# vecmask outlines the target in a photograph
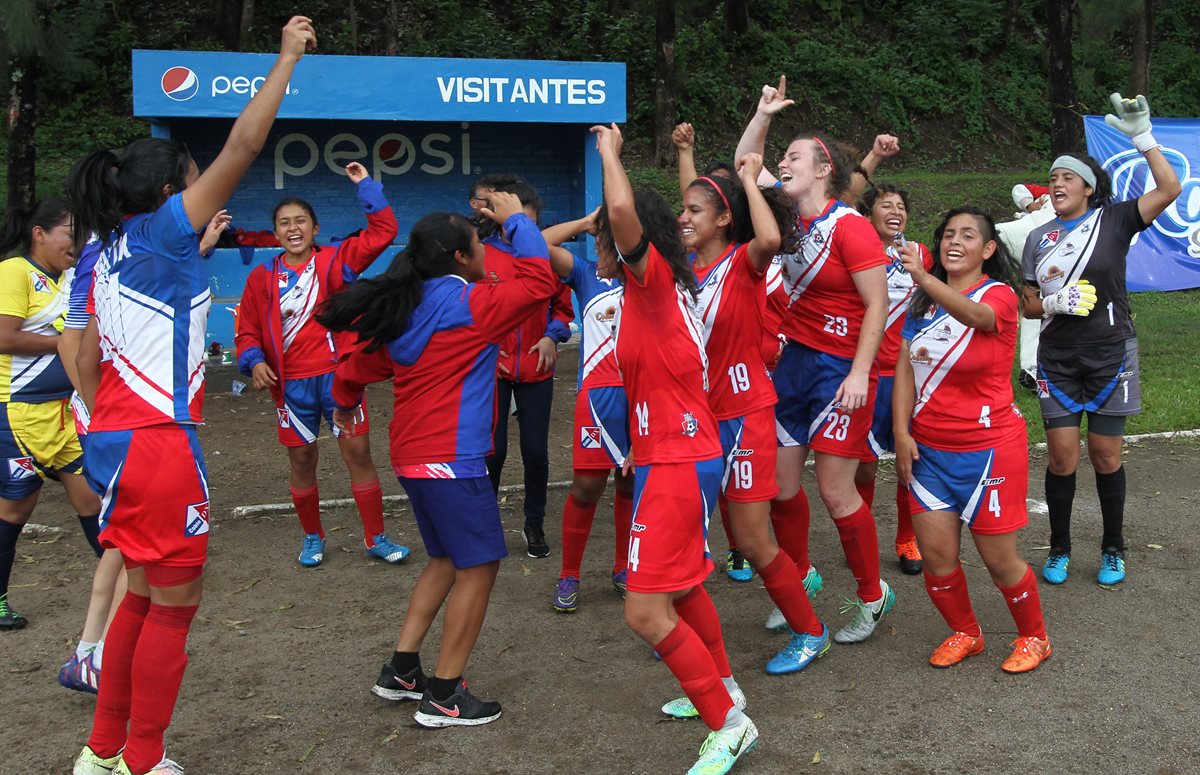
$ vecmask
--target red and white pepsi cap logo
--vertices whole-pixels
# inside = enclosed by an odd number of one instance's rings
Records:
[[[162,75],[161,86],[164,94],[171,99],[177,101],[185,101],[190,99],[198,93],[199,87],[199,79],[193,71],[186,67],[177,66],[169,69]]]

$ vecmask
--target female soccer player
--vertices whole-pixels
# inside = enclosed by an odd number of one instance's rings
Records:
[[[447,213],[428,214],[413,227],[407,246],[384,275],[357,283],[332,300],[318,319],[333,331],[354,331],[365,345],[337,367],[333,390],[338,424],[351,429],[367,383],[392,380],[395,406],[389,431],[393,467],[411,502],[429,559],[413,588],[395,651],[371,691],[387,700],[421,700],[414,720],[423,727],[471,726],[489,723],[501,715],[500,703],[480,700],[469,691],[462,675],[484,619],[500,560],[507,554],[498,505],[488,481],[485,459],[491,444],[498,344],[520,319],[545,306],[561,284],[548,267],[546,243],[515,195],[495,191],[481,213],[501,225],[516,255],[513,280],[493,285],[479,282],[485,278],[484,249],[473,226],[463,216]],[[441,649],[433,678],[425,678],[418,651],[441,607],[446,606]]]
[[[347,355],[354,342],[334,336],[313,318],[320,304],[357,279],[397,236],[397,223],[380,183],[370,178],[362,165],[354,161],[346,167],[347,176],[356,189],[368,223],[367,229],[345,239],[335,249],[314,244],[320,228],[313,207],[303,199],[287,198],[276,204],[273,217],[276,236],[284,252],[253,269],[247,279],[240,306],[236,341],[239,370],[252,377],[255,388],[269,390],[276,403],[279,441],[288,451],[291,496],[305,535],[299,557],[301,566],[318,566],[324,557],[325,535],[321,521],[317,478],[318,440],[322,416],[330,424],[350,476],[352,493],[363,524],[363,539],[368,555],[394,563],[403,562],[410,550],[389,540],[384,530],[382,490],[370,450],[367,412],[351,434],[332,427],[333,404],[330,391],[337,362]]]
[[[1155,185],[1136,199],[1112,204],[1110,176],[1091,157],[1074,154],[1059,156],[1050,167],[1051,202],[1058,218],[1028,234],[1022,261],[1026,318],[1043,318],[1038,354],[1038,393],[1049,453],[1044,489],[1051,527],[1050,550],[1041,574],[1049,584],[1066,582],[1071,551],[1070,523],[1079,457],[1080,424],[1085,412],[1088,418],[1088,453],[1093,467],[1103,521],[1098,582],[1106,586],[1124,581],[1125,573],[1123,523],[1126,482],[1121,455],[1126,418],[1140,411],[1138,348],[1125,285],[1126,257],[1131,239],[1155,220],[1182,190],[1176,174],[1152,136],[1149,106],[1143,96],[1128,101],[1117,94],[1110,95],[1116,114],[1107,114],[1105,122],[1131,137],[1135,148],[1144,155]]]
[[[877,234],[865,218],[835,198],[849,186],[853,162],[835,144],[817,135],[804,135],[792,141],[778,166],[781,189],[794,201],[799,219],[800,245],[797,252],[783,255],[783,272],[792,303],[783,318],[783,332],[789,338],[774,374],[779,439],[778,476],[780,493],[772,505],[772,519],[779,545],[812,577],[817,573],[808,563],[809,507],[801,482],[805,458],[813,449],[819,494],[837,528],[845,555],[857,582],[857,599],[843,607],[854,616],[833,638],[840,643],[862,642],[873,633],[880,619],[894,606],[895,594],[880,577],[878,544],[872,512],[855,489],[855,471],[871,425],[877,372],[875,361],[887,315],[886,258]],[[773,116],[793,102],[785,97],[786,80],[782,77],[778,88],[764,85],[758,109],[739,142],[738,155],[761,152]],[[775,178],[764,172],[759,183],[775,184]],[[815,577],[805,585],[815,590],[822,585]]]
[[[887,269],[889,308],[884,335],[877,358],[880,373],[871,430],[855,478],[856,487],[865,504],[872,505],[879,457],[885,452],[894,452],[892,429],[892,396],[901,329],[915,288],[912,277],[904,267],[899,251],[907,242],[904,232],[907,225],[909,204],[908,192],[886,182],[866,191],[859,206],[860,212],[870,220],[883,244],[890,262]],[[922,572],[922,561],[913,530],[906,487],[898,480],[896,494],[897,520],[895,547],[902,572],[913,576]],[[932,258],[924,245],[914,242],[927,271],[932,265]]]
[[[0,457],[7,458],[7,465],[0,469],[0,630],[24,628],[28,620],[9,605],[8,588],[18,537],[37,505],[43,483],[50,477],[61,482],[88,541],[99,557],[102,551],[98,540],[100,501],[82,476],[83,454],[75,428],[70,401],[72,387],[57,351],[66,310],[66,298],[74,263],[71,209],[64,199],[46,199],[28,208],[11,208],[0,230],[0,341]]]
[[[101,542],[122,551],[130,586],[108,631],[104,671],[90,738],[74,764],[75,775],[177,774],[183,770],[163,754],[163,735],[171,717],[187,661],[185,642],[200,599],[209,528],[207,476],[196,432],[202,413],[204,378],[203,332],[212,296],[198,252],[197,234],[227,201],[265,141],[296,63],[317,41],[310,19],[296,16],[283,28],[281,51],[265,81],[234,124],[223,149],[202,176],[183,145],[163,139],[137,139],[120,153],[94,152],[77,165],[68,183],[77,234],[101,234],[102,248],[94,270],[92,317],[80,348],[81,376],[94,373],[103,352],[88,438],[89,478],[105,485]],[[85,397],[92,393],[85,378]]]
[[[1027,523],[1028,454],[1025,421],[1013,402],[1011,373],[1016,347],[1019,299],[1009,284],[1011,262],[990,217],[974,208],[962,207],[949,211],[934,235],[934,267],[927,272],[920,246],[910,243],[899,250],[917,291],[906,316],[900,342],[894,393],[894,429],[898,478],[909,488],[913,521],[925,558],[924,576],[927,592],[953,632],[930,656],[933,667],[946,668],[983,651],[984,639],[972,608],[960,559],[961,527],[967,523],[983,561],[1009,607],[1018,629],[1013,652],[1001,666],[1008,673],[1030,672],[1051,655],[1035,575],[1017,553],[1017,531]]]
[[[615,125],[593,127],[603,167],[605,203],[598,216],[597,255],[603,267],[620,260],[626,288],[618,326],[616,357],[631,406],[631,457],[625,466],[635,465],[635,505],[629,547],[625,620],[632,630],[652,646],[680,683],[687,698],[669,703],[662,709],[669,714],[690,706],[711,730],[690,773],[725,773],[757,742],[758,729],[742,711],[746,699],[732,676],[725,649],[719,616],[702,582],[713,569],[706,542],[707,523],[720,487],[722,467],[719,428],[705,397],[709,386],[702,325],[694,308],[696,284],[668,204],[657,194],[642,192],[635,196],[619,157],[623,138]]]
[[[582,311],[578,384],[575,405],[572,484],[564,506],[562,521],[562,562],[560,576],[550,602],[554,611],[571,613],[578,609],[582,559],[599,499],[603,496],[610,471],[614,471],[615,552],[611,583],[623,596],[625,592],[629,535],[633,506],[633,478],[622,470],[629,449],[628,404],[615,358],[617,311],[622,301],[623,287],[610,264],[602,269],[588,261],[578,259],[560,243],[585,232],[595,233],[596,211],[584,218],[549,227],[542,232],[549,245],[551,267],[576,294]]]

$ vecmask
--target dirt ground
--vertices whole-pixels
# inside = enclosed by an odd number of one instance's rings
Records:
[[[574,616],[556,615],[547,604],[559,571],[559,517],[566,492],[551,491],[547,524],[553,555],[538,561],[524,555],[520,494],[508,496],[503,511],[512,555],[503,563],[489,614],[467,675],[475,693],[504,702],[502,719],[479,729],[422,730],[412,722],[414,703],[388,704],[368,692],[397,635],[408,593],[425,557],[410,512],[400,504],[388,504],[388,532],[415,552],[398,568],[365,557],[360,524],[350,508],[327,513],[328,559],[315,571],[297,566],[300,530],[292,513],[233,518],[234,506],[288,500],[286,457],[274,440],[274,411],[265,396],[229,394],[231,367],[210,369],[208,421],[202,433],[211,479],[213,527],[205,597],[189,641],[190,662],[167,743],[168,754],[196,773],[682,773],[692,764],[705,732],[698,722],[665,722],[657,707],[679,693],[672,676],[623,625],[620,598],[607,583],[614,545],[610,498],[602,502],[584,564],[581,608]],[[1100,517],[1086,464],[1081,471],[1071,581],[1041,591],[1055,656],[1035,673],[1014,678],[998,670],[1015,627],[972,547],[963,554],[978,614],[989,642],[984,654],[945,672],[928,667],[928,653],[947,633],[917,577],[902,576],[889,550],[895,525],[891,466],[882,466],[876,509],[884,551],[883,574],[896,590],[898,603],[871,641],[855,646],[837,646],[802,674],[769,678],[762,667],[786,639],[762,628],[771,604],[759,579],[740,585],[715,572],[707,584],[721,612],[731,660],[762,739],[735,771],[749,773],[1200,773],[1195,731],[1200,718],[1200,661],[1192,612],[1200,608],[1200,589],[1186,574],[1200,567],[1194,529],[1200,449],[1193,443],[1146,442],[1129,447],[1128,582],[1113,590],[1095,584]],[[0,634],[0,773],[65,773],[86,737],[95,698],[58,687],[54,676],[78,637],[94,562],[58,487],[49,487],[33,521],[66,527],[59,540],[20,542],[10,599],[32,621],[26,630]],[[815,506],[812,555],[826,578],[816,612],[836,626],[839,597],[854,590],[832,526]],[[569,479],[575,357],[567,352],[561,359],[551,443],[551,481]],[[322,497],[349,497],[349,485],[334,446],[326,437],[322,444]],[[376,461],[386,473],[387,393],[372,389]],[[1021,540],[1024,556],[1040,565],[1047,535],[1044,517],[1034,515]],[[506,479],[519,482],[519,450],[512,443]],[[710,534],[714,556],[724,557],[724,535],[716,524]],[[437,626],[423,652],[428,670],[436,660]],[[1045,462],[1036,456],[1031,463],[1036,494]],[[383,476],[385,493],[401,492],[393,477]]]

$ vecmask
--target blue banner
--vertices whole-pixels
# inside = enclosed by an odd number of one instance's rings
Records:
[[[626,71],[622,63],[308,55],[297,64],[278,114],[279,118],[411,121],[490,121],[556,123],[620,123],[626,120]],[[236,117],[262,84],[276,57],[272,54],[134,50],[133,55],[134,115],[159,118],[191,118]]]
[[[1136,237],[1128,253],[1127,286],[1130,291],[1166,291],[1200,287],[1200,119],[1166,119],[1153,118],[1154,137],[1163,147],[1162,151],[1175,170],[1182,185],[1182,193],[1151,226]],[[1088,151],[1112,176],[1114,195],[1117,200],[1137,199],[1153,183],[1148,164],[1142,155],[1133,148],[1127,136],[1107,126],[1101,116],[1086,116],[1085,127]]]

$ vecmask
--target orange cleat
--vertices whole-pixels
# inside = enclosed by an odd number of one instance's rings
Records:
[[[915,539],[902,543],[897,543],[895,547],[902,572],[907,575],[916,575],[921,573],[923,568],[923,559]]]
[[[930,658],[930,664],[936,668],[948,668],[963,661],[967,658],[981,653],[984,649],[984,639],[982,635],[972,636],[962,632],[955,632],[936,648]]]
[[[1013,652],[1004,662],[1001,667],[1003,671],[1014,674],[1032,671],[1053,654],[1049,640],[1032,637],[1019,637],[1012,644],[1014,648]]]

